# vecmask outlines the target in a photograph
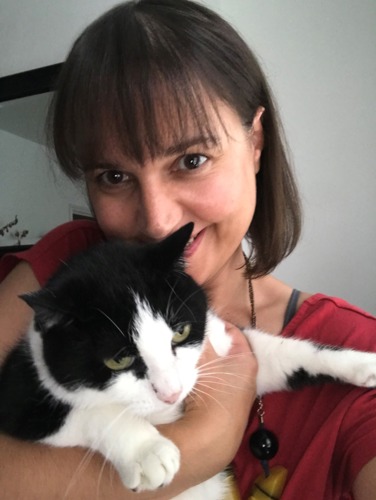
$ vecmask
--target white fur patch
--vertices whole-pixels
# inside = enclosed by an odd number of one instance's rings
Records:
[[[173,332],[162,316],[153,314],[148,304],[139,300],[137,304],[138,314],[135,322],[136,328],[135,341],[140,354],[148,368],[148,378],[158,398],[165,402],[181,402],[191,390],[197,379],[197,371],[196,367],[201,351],[200,347],[187,345],[183,347],[177,347],[174,352],[172,346]]]
[[[231,348],[232,342],[231,336],[226,332],[224,323],[213,311],[208,311],[207,316],[207,335],[217,355],[222,356],[226,356]]]

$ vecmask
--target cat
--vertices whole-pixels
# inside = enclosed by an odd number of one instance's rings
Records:
[[[20,439],[37,441],[56,446],[81,446],[98,451],[115,466],[125,486],[135,491],[151,490],[170,483],[180,466],[180,454],[175,444],[160,434],[155,425],[174,421],[181,416],[184,399],[200,379],[200,371],[197,365],[207,337],[221,357],[226,355],[232,343],[222,322],[209,307],[205,293],[185,271],[184,252],[193,228],[191,222],[159,243],[147,245],[130,244],[118,241],[101,243],[74,257],[64,264],[41,290],[20,297],[34,310],[34,321],[26,337],[8,355],[0,373],[0,431]],[[251,344],[259,364],[257,394],[294,388],[300,380],[304,383],[325,377],[361,386],[372,387],[376,385],[376,354],[329,348],[309,342],[269,335],[253,328],[244,331]],[[225,489],[224,474],[220,474],[174,498],[181,500],[217,500],[223,497]]]

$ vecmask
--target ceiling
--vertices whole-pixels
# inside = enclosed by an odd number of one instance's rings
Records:
[[[0,103],[0,129],[16,135],[25,139],[41,144],[46,144],[46,139],[45,126],[48,107],[53,94],[53,92],[47,92],[41,94],[20,98]]]

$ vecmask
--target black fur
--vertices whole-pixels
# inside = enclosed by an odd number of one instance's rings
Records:
[[[26,342],[22,342],[8,357],[1,371],[0,384],[0,428],[2,432],[22,439],[37,440],[51,434],[60,427],[69,411],[69,406],[52,398],[39,382],[36,371],[32,363]]]
[[[327,382],[333,382],[339,380],[327,375],[323,374],[313,375],[308,372],[303,368],[296,371],[291,375],[287,377],[287,386],[293,390],[297,390],[307,386],[321,384]]]

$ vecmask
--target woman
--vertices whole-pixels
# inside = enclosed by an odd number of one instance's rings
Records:
[[[256,321],[258,327],[275,335],[309,337],[322,342],[376,350],[371,333],[376,331],[375,319],[338,299],[296,292],[270,275],[273,268],[296,247],[300,231],[300,206],[295,184],[285,153],[278,118],[266,80],[253,54],[232,28],[212,11],[187,0],[143,0],[120,5],[92,24],[77,40],[63,68],[53,109],[53,138],[57,157],[64,172],[73,179],[84,178],[97,225],[86,222],[70,223],[53,231],[27,253],[6,257],[0,269],[1,357],[26,329],[32,315],[16,296],[40,286],[64,258],[104,238],[118,237],[147,243],[160,240],[191,220],[195,223],[194,238],[187,250],[187,270],[205,288],[215,309],[228,323],[235,342],[232,354],[244,353],[236,367],[229,361],[224,376],[227,384],[239,387],[231,393],[211,391],[198,405],[188,400],[185,416],[176,424],[160,430],[177,443],[182,452],[182,469],[169,487],[156,492],[135,495],[123,489],[114,471],[97,456],[80,468],[79,479],[69,491],[70,498],[168,498],[219,471],[234,459],[235,474],[243,497],[247,499],[253,483],[263,468],[248,448],[248,439],[260,425],[254,390],[256,364],[237,327],[246,327]],[[376,484],[376,410],[372,391],[331,385],[306,389],[295,393],[273,394],[263,398],[264,425],[273,431],[279,442],[279,451],[269,465],[284,465],[289,474],[282,498],[293,499],[371,498]],[[10,498],[23,497],[25,491],[30,492],[29,498],[58,498],[64,495],[71,476],[84,458],[84,450],[52,449],[3,437],[1,441],[2,464],[1,486]],[[245,261],[241,245],[245,235],[252,243],[251,257]],[[212,360],[217,356],[209,349],[204,358]]]

